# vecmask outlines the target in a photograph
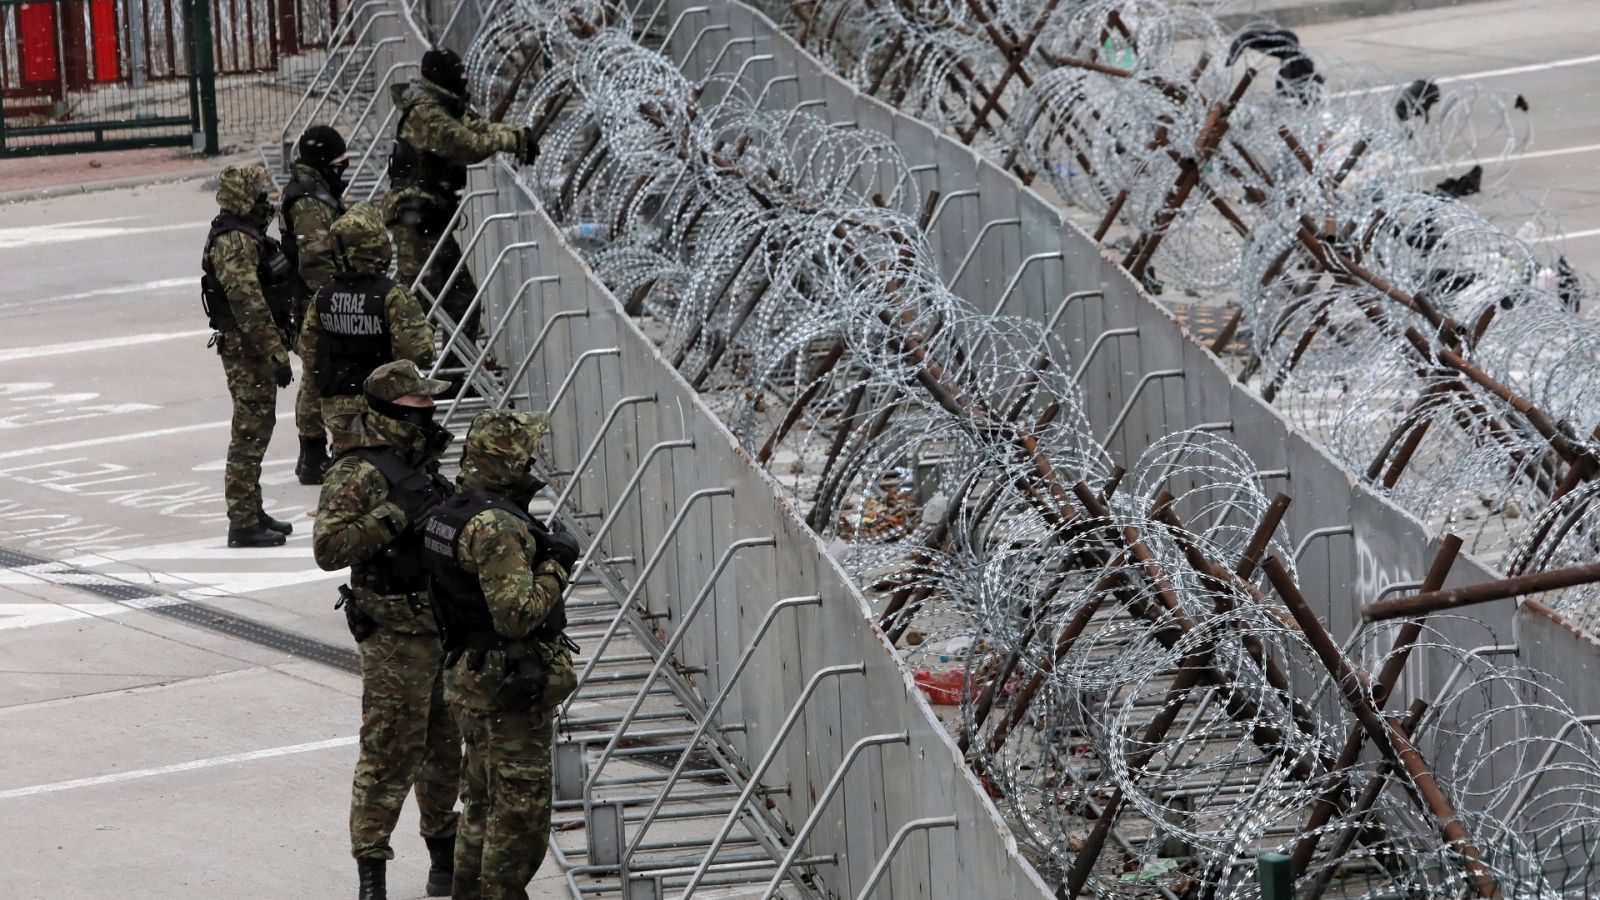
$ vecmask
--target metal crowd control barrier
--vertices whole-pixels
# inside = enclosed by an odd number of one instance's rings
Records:
[[[1046,889],[1018,854],[1002,822],[874,625],[866,603],[774,487],[575,256],[505,162],[481,172],[480,188],[494,192],[484,215],[507,224],[489,231],[487,253],[515,246],[523,271],[544,277],[541,310],[484,280],[483,308],[496,326],[491,346],[502,358],[525,360],[504,390],[552,413],[552,435],[543,471],[554,479],[546,515],[583,534],[584,550],[569,604],[582,615],[580,688],[564,707],[555,761],[558,826],[553,845],[574,896],[687,897],[714,886],[746,884],[791,896],[957,897],[1046,895]]]

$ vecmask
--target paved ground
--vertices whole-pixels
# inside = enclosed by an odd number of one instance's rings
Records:
[[[197,182],[32,201],[0,209],[0,559],[0,776],[0,898],[210,899],[239,893],[272,898],[328,898],[353,891],[344,827],[359,692],[340,615],[330,610],[339,578],[315,570],[306,545],[315,490],[294,483],[288,394],[280,405],[280,433],[268,457],[266,495],[271,510],[296,522],[298,534],[282,550],[228,551],[219,485],[229,406],[197,303],[198,252],[213,203]],[[1504,180],[1561,214],[1570,258],[1589,274],[1600,273],[1600,115],[1591,102],[1600,80],[1600,18],[1589,14],[1592,0],[1510,0],[1387,18],[1302,28],[1305,44],[1320,57],[1341,57],[1367,67],[1372,85],[1489,72],[1490,84],[1529,99],[1539,144]],[[392,876],[396,898],[419,897],[425,863],[413,816],[407,815]],[[548,867],[534,895],[563,896]],[[62,162],[70,178],[89,179],[81,159]],[[1511,228],[1516,219],[1487,204]]]
[[[1563,251],[1576,268],[1591,276],[1600,276],[1600,110],[1594,103],[1600,84],[1600,20],[1592,0],[1498,0],[1425,11],[1298,28],[1303,43],[1324,71],[1358,70],[1364,86],[1403,85],[1421,77],[1437,80],[1444,91],[1461,90],[1464,82],[1474,81],[1510,100],[1520,93],[1527,101],[1536,142],[1510,166],[1487,166],[1484,179],[1486,195],[1468,200],[1512,232],[1526,220],[1526,208],[1510,194],[1520,193],[1555,214],[1566,233]],[[1464,173],[1475,161],[1463,158],[1458,166],[1437,174],[1439,178]]]
[[[18,900],[258,897],[324,899],[354,893],[345,824],[359,702],[359,681],[349,670],[351,641],[332,605],[341,576],[319,572],[310,558],[308,510],[316,491],[294,482],[290,396],[284,393],[264,486],[268,507],[297,526],[285,549],[226,550],[220,477],[230,408],[198,303],[198,252],[214,204],[197,182],[13,204],[0,213],[0,409],[0,759],[0,898]],[[409,806],[391,876],[395,898],[420,897],[426,858]],[[545,878],[535,896],[564,896]],[[95,574],[116,576],[114,584],[93,584]]]

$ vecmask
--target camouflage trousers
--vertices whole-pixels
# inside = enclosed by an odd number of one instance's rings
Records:
[[[395,245],[396,281],[409,289],[438,241],[438,252],[421,283],[429,295],[437,299],[462,257],[462,250],[453,234],[431,235],[416,226],[397,221],[389,224]],[[440,304],[453,322],[460,324],[477,289],[469,269],[463,265]],[[480,316],[475,312],[465,327],[464,335],[470,338],[478,336]],[[419,291],[417,298],[426,313],[433,303]]]
[[[381,627],[358,645],[362,667],[363,690],[359,756],[353,779],[350,816],[352,855],[356,858],[393,859],[390,839],[406,797],[414,785],[424,838],[448,836],[456,832],[458,815],[454,809],[461,776],[460,735],[442,697],[442,654],[437,635],[430,633],[412,634]]]
[[[462,819],[455,846],[453,900],[527,900],[526,887],[542,864],[548,847],[552,802],[552,751],[554,710],[532,709],[518,714],[451,704],[465,743]]]
[[[276,422],[276,398],[275,365],[269,357],[245,355],[234,348],[240,340],[237,333],[219,336],[219,352],[232,404],[232,423],[224,476],[224,497],[230,526],[235,528],[252,527],[260,523],[262,514],[262,496],[260,482],[262,462]]]
[[[325,440],[325,427],[321,406],[321,398],[312,376],[314,360],[309,357],[305,342],[305,333],[303,329],[297,341],[295,350],[301,361],[301,374],[296,398],[295,413],[296,430],[300,438]]]

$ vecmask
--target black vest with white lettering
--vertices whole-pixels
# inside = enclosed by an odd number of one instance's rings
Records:
[[[503,510],[521,520],[532,534],[544,527],[524,509],[504,497],[478,490],[470,490],[455,495],[435,507],[422,521],[422,561],[430,576],[430,592],[444,650],[503,648],[509,640],[495,632],[492,616],[477,573],[468,572],[462,567],[459,557],[460,536],[467,524],[476,516],[491,509]],[[566,626],[564,599],[549,614],[533,636],[550,638],[560,634]]]
[[[384,301],[395,282],[383,276],[339,271],[318,293],[315,299],[317,322],[320,332],[314,369],[315,383],[323,397],[360,395],[364,381],[373,370],[394,360],[391,337]]]

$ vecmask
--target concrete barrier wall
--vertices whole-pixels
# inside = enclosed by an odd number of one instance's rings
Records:
[[[489,321],[503,314],[510,291],[528,272],[555,277],[522,307],[520,328],[498,347],[502,359],[522,359],[543,323],[563,311],[586,313],[551,333],[527,378],[535,407],[545,406],[561,383],[572,384],[554,406],[547,464],[555,470],[573,470],[614,404],[629,396],[655,399],[626,407],[606,434],[603,452],[579,474],[575,508],[592,527],[595,515],[622,503],[627,509],[603,543],[607,555],[642,560],[654,549],[685,499],[701,489],[727,487],[733,494],[701,502],[678,534],[674,555],[650,577],[645,600],[667,635],[689,629],[676,657],[681,665],[706,669],[695,681],[703,697],[714,695],[770,606],[786,597],[819,596],[822,604],[780,614],[734,694],[726,719],[747,724],[739,737],[747,764],[767,753],[777,729],[813,674],[827,666],[860,663],[865,671],[831,679],[816,693],[763,783],[780,791],[775,804],[791,825],[805,818],[851,744],[868,735],[906,733],[910,743],[869,750],[856,762],[807,847],[807,854],[836,854],[839,864],[818,872],[832,894],[854,897],[895,831],[906,822],[930,816],[956,816],[959,826],[912,837],[896,856],[889,878],[874,895],[881,898],[1045,897],[1050,892],[1020,855],[1007,828],[875,625],[868,604],[787,501],[781,488],[739,448],[735,439],[626,316],[610,293],[574,254],[507,165],[499,163],[477,174],[477,184],[494,187],[494,212],[516,212],[516,240],[538,243],[517,253],[520,270],[495,283]],[[751,538],[772,538],[775,544],[740,550],[717,582],[709,602],[692,622],[683,616],[730,545]],[[640,493],[621,493],[650,446],[685,437],[695,446],[658,455]],[[615,566],[626,582],[638,564]]]
[[[1088,417],[1097,437],[1105,437],[1122,408],[1135,398],[1126,422],[1105,443],[1116,462],[1130,468],[1153,442],[1177,431],[1226,421],[1232,426],[1221,433],[1245,449],[1258,466],[1266,493],[1286,492],[1295,499],[1284,525],[1294,543],[1321,529],[1348,528],[1344,533],[1315,539],[1298,562],[1303,591],[1337,640],[1346,640],[1359,625],[1361,604],[1421,579],[1439,544],[1429,527],[1355,480],[1319,446],[1301,435],[1255,392],[1237,384],[1215,355],[1189,338],[1171,313],[1144,292],[1111,255],[1043,195],[948,135],[855,90],[799,46],[762,13],[734,0],[666,0],[662,31],[681,19],[666,50],[690,79],[713,83],[741,72],[739,86],[750,98],[763,97],[762,108],[782,111],[804,103],[806,111],[836,125],[873,129],[892,137],[925,192],[939,190],[945,207],[927,231],[948,283],[977,307],[1047,321],[1069,294],[1098,290],[1104,297],[1074,301],[1054,331],[1076,366],[1099,343],[1081,382]],[[1514,640],[1513,603],[1501,602],[1470,609],[1470,621],[1437,619],[1433,626],[1466,648]],[[1401,703],[1436,690],[1456,667],[1454,661],[1425,656],[1413,662]],[[1486,564],[1463,555],[1449,584],[1470,583],[1496,577]],[[867,193],[893,190],[875,169],[857,175]],[[1150,380],[1149,375],[1173,370],[1184,374]]]

